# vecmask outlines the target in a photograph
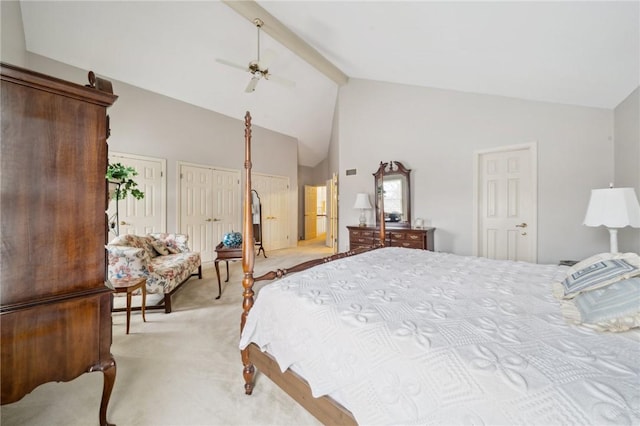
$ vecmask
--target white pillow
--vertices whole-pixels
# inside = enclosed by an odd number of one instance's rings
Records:
[[[560,282],[553,283],[553,295],[560,299],[569,299],[575,297],[581,293],[605,287],[619,281],[636,276],[640,276],[640,256],[634,253],[619,253],[615,254],[607,253],[602,253],[591,257],[580,262],[575,265],[568,270],[566,278]]]

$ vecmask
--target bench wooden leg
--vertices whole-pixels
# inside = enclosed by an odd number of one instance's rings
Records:
[[[171,313],[172,309],[171,304],[171,295],[169,294],[165,294],[164,297],[165,314],[166,313]]]

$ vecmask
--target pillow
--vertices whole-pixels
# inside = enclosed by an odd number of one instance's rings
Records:
[[[148,253],[150,258],[153,258],[157,256],[157,253],[154,248],[152,244],[153,239],[149,236],[140,236],[132,234],[123,234],[113,239],[109,244],[112,245],[119,245],[126,246],[143,249]]]
[[[640,275],[640,258],[636,253],[616,254],[605,253],[593,256],[585,260],[580,262],[569,269],[566,277],[561,283],[554,283],[553,290],[555,297],[562,299],[569,299],[574,297],[583,292],[605,287],[618,281]]]
[[[153,248],[157,251],[159,255],[167,255],[170,253],[165,243],[162,241],[155,239],[153,239],[151,245],[152,243]]]
[[[606,287],[579,294],[574,299],[563,301],[562,312],[566,318],[575,323],[582,324],[601,331],[625,331],[631,328],[640,327],[640,278],[632,278],[616,282]]]
[[[181,250],[174,245],[173,245],[168,241],[166,245],[167,249],[170,253],[175,254],[181,253]]]
[[[153,238],[157,240],[163,241],[171,253],[175,254],[185,252],[189,252],[190,250],[188,246],[188,235],[184,234],[162,233],[150,233],[149,235]]]

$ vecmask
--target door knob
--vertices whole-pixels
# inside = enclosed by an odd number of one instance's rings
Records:
[[[214,222],[221,221],[221,219],[215,218],[213,220]]]
[[[208,218],[204,221],[208,222],[212,222],[212,219],[210,218]]]
[[[120,225],[129,225],[129,223],[128,223],[123,220],[123,221],[120,222]]]
[[[526,222],[525,224],[524,222],[522,223],[514,226],[517,226],[515,227],[526,228],[528,226]]]

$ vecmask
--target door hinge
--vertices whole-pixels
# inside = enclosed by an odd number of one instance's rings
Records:
[[[160,177],[163,177],[164,175],[162,171],[160,173]]]

